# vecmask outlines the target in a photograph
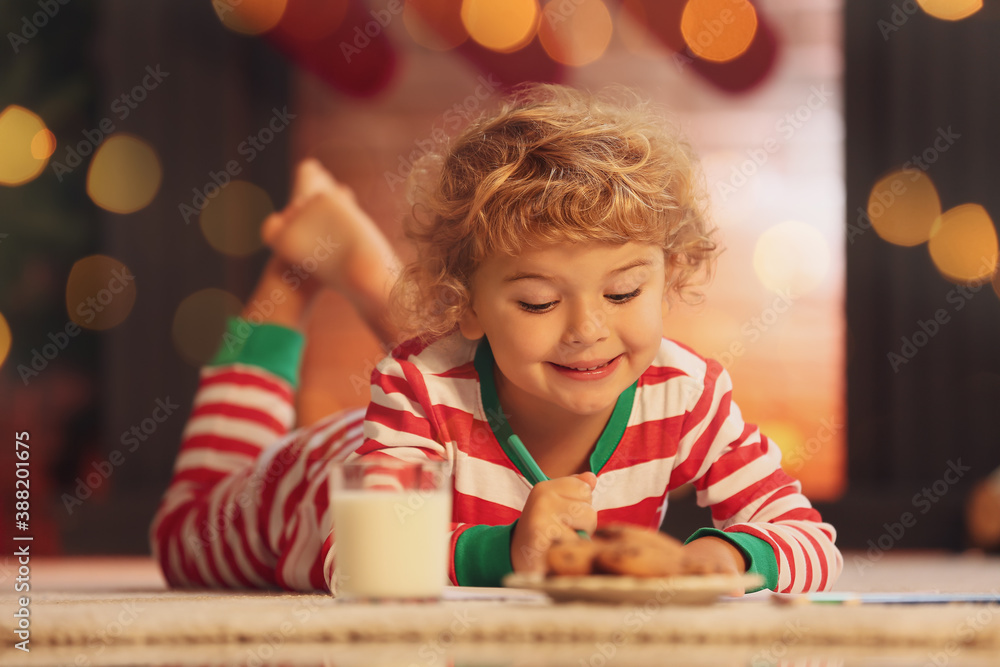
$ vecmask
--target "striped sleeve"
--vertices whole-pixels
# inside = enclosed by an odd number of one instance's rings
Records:
[[[824,522],[801,491],[801,484],[782,471],[780,449],[754,426],[744,422],[738,407],[732,400],[732,383],[729,375],[717,362],[708,360],[705,373],[703,390],[685,416],[676,472],[684,472],[677,481],[693,481],[699,506],[711,508],[714,526],[728,533],[742,533],[764,540],[773,550],[778,570],[775,591],[783,593],[793,593],[830,590],[842,570],[843,559],[835,544],[836,533],[832,526]]]

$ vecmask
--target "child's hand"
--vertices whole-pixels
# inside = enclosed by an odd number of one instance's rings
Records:
[[[575,530],[583,530],[591,535],[597,527],[597,514],[592,505],[592,492],[596,485],[597,479],[593,473],[588,472],[541,482],[535,485],[528,497],[523,511],[514,530],[511,542],[511,560],[515,572],[544,572],[546,568],[546,554],[553,541],[559,540],[578,539]]]
[[[685,574],[701,575],[706,574],[722,574],[741,575],[745,573],[746,566],[742,553],[730,543],[718,537],[707,536],[693,540],[682,547],[684,559],[683,567]],[[729,593],[734,596],[742,596],[745,592],[741,589]]]

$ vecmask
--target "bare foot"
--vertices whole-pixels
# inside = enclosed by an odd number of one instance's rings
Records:
[[[297,169],[291,201],[287,208],[269,217],[262,228],[262,236],[278,257],[305,273],[312,275],[323,285],[338,290],[348,298],[384,344],[396,344],[395,332],[387,322],[389,292],[400,271],[401,264],[392,247],[377,226],[358,204],[350,188],[338,182],[313,158],[302,162]]]

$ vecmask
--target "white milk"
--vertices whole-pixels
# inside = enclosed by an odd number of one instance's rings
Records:
[[[336,590],[338,596],[357,597],[420,598],[439,597],[447,580],[451,510],[451,489],[432,491],[375,491],[339,490],[332,495],[335,546]]]

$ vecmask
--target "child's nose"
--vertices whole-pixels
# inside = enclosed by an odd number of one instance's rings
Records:
[[[608,315],[602,306],[592,306],[588,304],[581,304],[573,310],[565,338],[568,343],[590,345],[604,340],[608,335]]]

